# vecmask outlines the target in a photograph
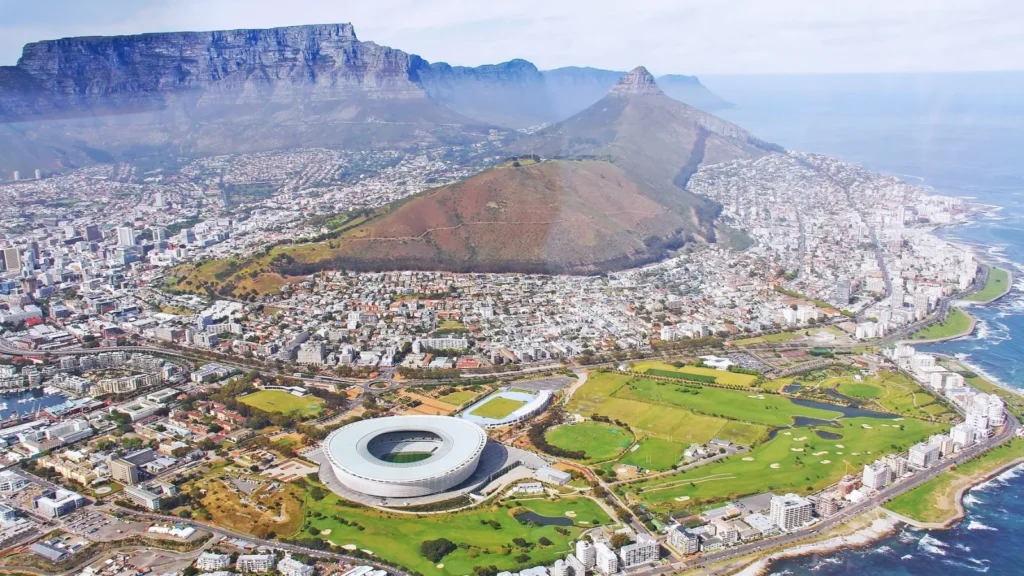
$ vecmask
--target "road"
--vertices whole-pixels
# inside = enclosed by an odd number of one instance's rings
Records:
[[[805,539],[821,535],[847,521],[881,505],[885,502],[918,486],[934,478],[954,465],[970,459],[989,449],[1012,439],[1021,424],[1011,415],[1007,413],[1007,423],[1000,432],[985,442],[967,449],[949,458],[944,459],[936,466],[892,485],[861,502],[845,507],[837,514],[821,521],[806,529],[777,536],[703,555],[691,561],[672,564],[677,570],[700,568],[761,551],[782,547],[789,547]],[[718,571],[710,571],[705,574],[718,574]]]
[[[332,552],[312,549],[278,541],[262,540],[249,535],[222,527],[195,520],[166,515],[143,512],[118,506],[113,504],[105,504],[96,507],[106,512],[119,514],[156,522],[188,525],[203,530],[228,538],[237,538],[257,545],[290,552],[306,554],[310,556],[340,560],[354,564],[370,564],[377,568],[402,576],[411,576],[406,573],[391,566],[360,558]]]

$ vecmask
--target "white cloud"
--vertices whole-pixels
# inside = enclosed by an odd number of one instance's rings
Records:
[[[1024,59],[1024,3],[1019,0],[727,0],[519,0],[511,3],[486,0],[383,0],[353,2],[330,0],[169,0],[140,3],[135,0],[94,0],[84,4],[89,10],[77,10],[78,0],[56,0],[45,11],[19,0],[0,0],[0,62],[13,63],[26,41],[74,35],[260,27],[329,22],[353,22],[359,37],[419,54],[428,60],[470,65],[525,58],[544,68],[578,64],[623,70],[642,63],[656,73],[773,73],[1020,70]],[[53,4],[67,4],[73,16],[53,16],[63,12]]]

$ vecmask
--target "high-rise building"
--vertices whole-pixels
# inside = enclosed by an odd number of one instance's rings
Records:
[[[557,559],[553,565],[548,570],[549,576],[573,576],[573,571],[572,567],[567,560]]]
[[[787,531],[800,527],[809,522],[812,516],[813,504],[808,500],[795,494],[790,493],[783,496],[773,496],[770,503],[770,520],[782,530]]]
[[[910,466],[921,469],[930,467],[938,460],[940,452],[940,447],[932,443],[922,442],[911,447],[908,454],[908,458]]]
[[[594,545],[590,542],[581,540],[576,543],[575,557],[580,560],[586,569],[593,569],[596,562],[596,551]]]
[[[22,267],[22,263],[19,249],[14,246],[10,246],[3,249],[2,253],[5,269],[9,271],[20,271]]]
[[[112,479],[123,484],[130,485],[136,485],[139,481],[139,469],[137,465],[121,458],[114,458],[109,461],[108,465]]]
[[[596,570],[606,575],[618,572],[619,566],[619,561],[618,557],[612,549],[606,543],[600,542],[594,546],[596,553]]]
[[[851,297],[852,287],[850,280],[841,280],[836,283],[835,294],[836,302],[841,306],[849,303]]]
[[[156,192],[154,195],[154,207],[158,208],[162,208],[166,206],[164,196],[162,192]]]
[[[888,466],[880,460],[875,462],[865,465],[862,476],[862,482],[865,487],[875,490],[881,490],[891,482],[890,476],[891,472]]]
[[[574,554],[569,554],[566,558],[567,563],[572,572],[571,576],[585,576],[587,570],[582,561],[577,558]]]
[[[689,532],[682,526],[678,526],[669,532],[668,539],[670,545],[683,554],[696,554],[699,550],[699,539],[696,535]]]
[[[835,494],[829,492],[820,496],[816,505],[815,509],[818,515],[823,518],[828,518],[839,512],[839,501]]]
[[[38,180],[42,178],[42,172],[40,169],[36,169],[34,172],[35,178],[36,179]]]
[[[892,472],[893,480],[897,480],[903,476],[908,472],[908,462],[905,457],[898,455],[889,455],[885,457],[885,462]]]
[[[13,180],[17,181],[20,180],[20,171],[14,171],[13,174]]]
[[[639,534],[635,543],[623,546],[620,550],[620,556],[622,560],[622,565],[626,568],[649,562],[656,561],[659,559],[659,545],[657,540],[648,534]]]
[[[119,227],[117,230],[118,246],[130,247],[136,245],[135,232],[133,228],[129,227]]]
[[[85,231],[85,239],[88,241],[97,241],[102,239],[102,234],[101,234],[99,226],[95,224],[91,224],[86,226]]]

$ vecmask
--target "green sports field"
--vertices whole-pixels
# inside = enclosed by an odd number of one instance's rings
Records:
[[[304,414],[315,414],[319,412],[322,406],[322,402],[319,398],[309,395],[301,397],[295,396],[287,392],[279,390],[262,390],[251,394],[239,397],[239,401],[265,412],[290,413],[296,412]]]
[[[914,340],[929,340],[943,338],[949,338],[964,334],[971,328],[971,317],[965,312],[959,308],[953,307],[946,318],[940,321],[914,333],[911,338]]]
[[[600,422],[589,421],[576,424],[563,424],[547,431],[545,438],[548,442],[557,447],[568,450],[583,450],[587,456],[584,462],[598,462],[615,458],[633,442],[633,435],[627,430],[621,427]]]
[[[839,480],[845,473],[859,472],[865,464],[885,454],[899,452],[946,427],[908,418],[899,421],[867,418],[841,419],[842,428],[821,428],[826,432],[840,434],[839,439],[823,439],[811,428],[806,427],[783,430],[779,435],[748,453],[737,454],[725,460],[682,473],[633,484],[619,490],[629,492],[652,508],[663,510],[711,503],[767,491],[807,493],[820,489]]]
[[[638,449],[628,452],[620,459],[619,463],[635,465],[643,469],[647,469],[658,472],[672,469],[680,460],[687,446],[684,444],[651,437],[640,440]]]
[[[472,415],[484,418],[499,419],[505,418],[517,409],[525,405],[525,401],[511,399],[500,397],[496,397],[489,400],[471,412]]]
[[[750,446],[758,442],[765,437],[768,431],[767,426],[743,422],[730,421],[717,434],[717,438],[746,446]]]
[[[457,391],[438,398],[440,401],[455,407],[461,407],[477,397],[479,393],[468,391]]]
[[[571,543],[585,530],[594,526],[611,524],[611,520],[595,502],[583,497],[565,497],[553,501],[546,499],[526,499],[503,506],[486,505],[463,512],[421,515],[389,514],[343,501],[328,490],[326,498],[314,504],[307,496],[307,523],[301,536],[314,537],[309,531],[309,526],[316,527],[319,537],[339,546],[352,545],[426,576],[439,575],[459,576],[473,573],[476,566],[495,566],[500,570],[517,571],[526,567],[549,564],[571,551]],[[559,534],[554,526],[521,525],[513,516],[520,511],[532,511],[542,516],[572,519],[574,525],[567,527],[568,535]],[[419,550],[421,542],[440,537],[447,538],[461,547],[444,557],[438,565],[421,556]],[[522,538],[533,546],[520,550],[511,543],[514,538]],[[522,563],[515,558],[521,553],[530,557]],[[552,543],[546,547],[538,542],[544,537]],[[484,522],[496,522],[496,527]]]

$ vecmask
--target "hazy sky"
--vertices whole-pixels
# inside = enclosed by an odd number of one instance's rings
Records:
[[[359,38],[417,53],[428,60],[470,65],[499,62],[518,57],[530,60],[543,69],[576,64],[623,70],[642,63],[656,73],[762,73],[975,71],[1024,69],[1024,0],[517,0],[513,2],[494,0],[95,0],[0,0],[0,64],[14,64],[26,42],[70,36],[127,34],[162,31],[255,28],[315,23],[353,22]]]

